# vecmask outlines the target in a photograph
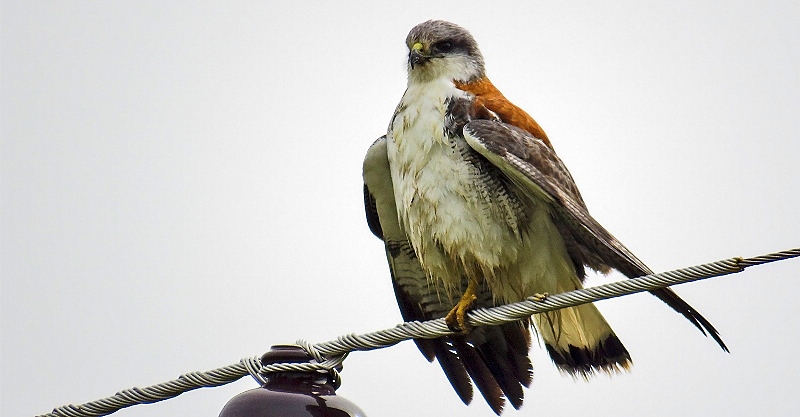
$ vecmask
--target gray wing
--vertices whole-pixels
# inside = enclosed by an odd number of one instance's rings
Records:
[[[465,139],[470,146],[503,172],[513,182],[524,191],[550,204],[552,217],[564,240],[568,251],[579,272],[583,276],[583,264],[602,272],[612,268],[631,278],[653,273],[650,269],[590,215],[568,170],[552,149],[543,142],[525,131],[499,121],[473,120],[465,125],[463,130]],[[724,350],[728,350],[713,325],[669,288],[650,291],[656,296],[685,317],[705,334],[710,335]]]
[[[531,383],[532,367],[528,355],[530,339],[526,323],[520,322],[497,326],[476,328],[468,336],[455,336],[436,339],[414,339],[415,343],[426,358],[431,361],[436,358],[457,394],[468,405],[472,398],[472,380],[495,413],[499,414],[504,406],[504,395],[515,408],[521,407],[523,397],[522,386],[527,386]],[[455,303],[437,293],[435,286],[430,283],[418,260],[414,251],[399,223],[386,150],[386,140],[384,136],[371,145],[364,162],[364,199],[368,225],[373,233],[384,242],[397,302],[404,320],[409,321],[421,321],[444,317]],[[480,295],[479,306],[489,306],[492,302],[491,294],[485,287]]]

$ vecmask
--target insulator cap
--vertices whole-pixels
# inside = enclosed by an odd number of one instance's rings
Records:
[[[234,397],[223,407],[219,417],[365,417],[363,411],[353,403],[335,393],[336,388],[331,374],[318,372],[293,372],[274,372],[263,374],[267,382],[261,387],[246,391]],[[261,357],[262,365],[285,363],[304,363],[313,360],[299,345],[276,345]]]

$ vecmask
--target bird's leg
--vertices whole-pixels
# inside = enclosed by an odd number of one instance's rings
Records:
[[[454,332],[459,332],[468,333],[471,329],[466,320],[466,314],[473,306],[477,298],[476,294],[478,287],[478,281],[472,278],[469,278],[467,288],[457,304],[450,311],[445,318],[447,326]]]

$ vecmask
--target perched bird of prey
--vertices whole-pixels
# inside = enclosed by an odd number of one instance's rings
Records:
[[[521,301],[531,296],[559,293],[581,288],[588,268],[605,273],[614,268],[630,278],[653,273],[649,268],[591,217],[571,175],[556,154],[546,134],[531,116],[507,100],[486,76],[483,58],[471,33],[453,23],[431,20],[415,26],[408,35],[408,85],[385,134],[370,147],[364,163],[365,203],[370,230],[384,241],[398,305],[405,320],[423,320],[445,317],[449,326],[461,333],[444,339],[414,341],[429,361],[437,359],[460,398],[468,404],[472,397],[472,380],[496,414],[501,413],[506,397],[513,407],[520,408],[523,398],[522,387],[531,384],[532,368],[528,355],[530,343],[529,321],[469,329],[464,317],[468,309]],[[557,368],[570,374],[587,376],[597,371],[613,372],[630,366],[630,355],[596,307],[588,304],[533,316],[532,322]],[[727,350],[713,325],[668,288],[651,292]]]

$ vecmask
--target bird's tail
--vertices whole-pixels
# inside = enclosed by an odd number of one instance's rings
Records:
[[[602,371],[610,373],[628,369],[632,363],[628,352],[594,304],[585,304],[577,306],[534,315],[534,323],[544,342],[547,350],[553,361],[561,371],[580,376],[587,377],[597,371]]]

